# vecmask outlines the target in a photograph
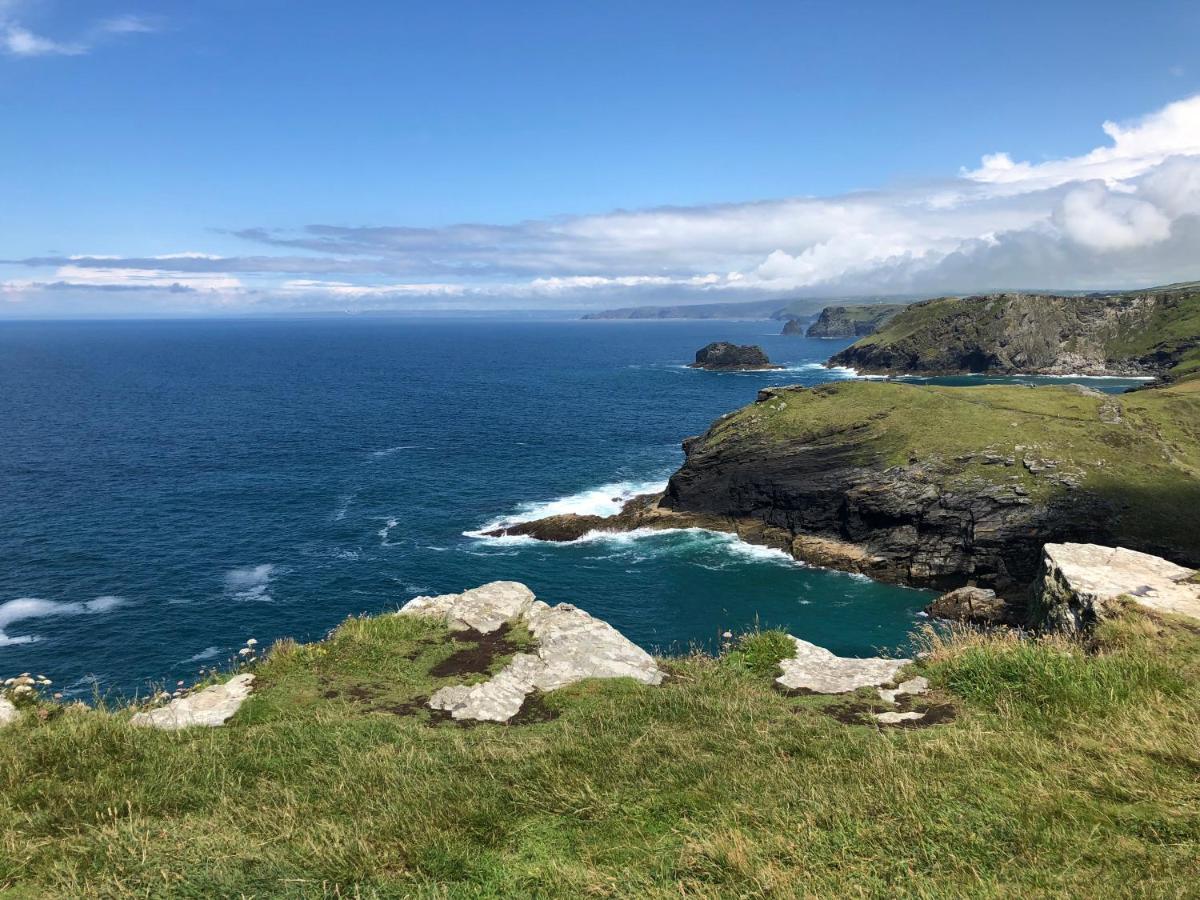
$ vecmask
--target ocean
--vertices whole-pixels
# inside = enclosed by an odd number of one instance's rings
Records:
[[[717,416],[750,402],[762,386],[854,377],[819,363],[848,343],[779,336],[779,323],[716,321],[621,322],[347,317],[331,319],[0,323],[0,677],[27,671],[47,674],[68,697],[139,693],[227,662],[247,638],[317,640],[349,615],[386,613],[419,594],[455,592],[495,579],[520,579],[548,602],[569,601],[608,621],[642,646],[667,653],[714,647],[723,631],[779,626],[846,656],[902,647],[930,594],[798,564],[783,554],[703,531],[600,536],[565,545],[478,536],[488,525],[559,512],[615,512],[623,498],[659,488],[682,460],[681,439],[702,432]],[[696,349],[715,339],[760,344],[785,370],[757,373],[711,373],[686,369]],[[1126,382],[1096,381],[1104,390],[1123,390]]]

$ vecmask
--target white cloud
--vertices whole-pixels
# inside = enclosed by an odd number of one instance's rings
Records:
[[[1138,177],[1172,156],[1200,154],[1200,95],[1173,103],[1126,126],[1110,121],[1103,122],[1102,129],[1111,140],[1111,145],[1096,148],[1085,155],[1040,163],[1014,162],[1007,153],[1001,152],[983,156],[980,168],[962,172],[965,178],[984,184],[1003,186],[1019,191],[1049,188],[1075,181],[1100,180],[1112,184]]]
[[[31,57],[53,55],[79,55],[87,52],[85,46],[74,43],[63,43],[40,36],[17,24],[3,25],[3,32],[0,36],[0,48],[10,55],[21,57]]]
[[[18,16],[22,8],[34,4],[17,0],[0,1],[0,52],[16,57],[75,56],[86,54],[98,43],[124,35],[152,32],[158,30],[151,20],[141,16],[126,14],[105,19],[87,27],[74,40],[63,40],[38,34],[25,25]]]
[[[987,154],[979,168],[936,182],[829,197],[798,197],[750,203],[615,211],[607,214],[557,217],[505,225],[459,225],[442,228],[314,225],[296,232],[252,229],[238,235],[257,244],[289,248],[289,255],[224,257],[195,252],[139,257],[48,257],[8,262],[48,272],[38,282],[10,281],[4,292],[11,298],[70,288],[107,288],[115,299],[119,290],[175,290],[172,303],[297,306],[585,306],[781,295],[921,294],[1018,288],[1094,289],[1200,279],[1200,95],[1171,104],[1126,126],[1105,122],[1106,143],[1082,155],[1037,163],[1015,161],[1005,153]]]

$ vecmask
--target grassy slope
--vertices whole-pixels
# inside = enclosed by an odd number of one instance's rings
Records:
[[[846,431],[887,467],[937,458],[945,462],[989,450],[1018,460],[1017,466],[987,465],[979,456],[961,465],[959,478],[1021,484],[1036,498],[1063,489],[1046,478],[1033,476],[1019,461],[1026,455],[1058,461],[1060,471],[1082,473],[1082,485],[1130,505],[1121,525],[1126,533],[1153,539],[1167,533],[1200,552],[1200,534],[1194,526],[1200,495],[1200,379],[1187,379],[1172,386],[1107,397],[1056,387],[983,386],[966,388],[919,386],[885,382],[849,381],[776,395],[783,401],[752,404],[715,424],[705,445],[718,450],[724,441],[807,444],[814,436]],[[1121,422],[1109,424],[1101,416],[1106,411],[1119,410]]]
[[[750,896],[1077,896],[1184,895],[1200,876],[1200,698],[1196,680],[1200,641],[1195,630],[1133,616],[1107,632],[1108,650],[1092,656],[1071,645],[966,637],[935,645],[923,669],[958,716],[949,724],[921,730],[886,730],[838,721],[826,711],[845,699],[782,696],[770,684],[782,641],[770,634],[751,637],[720,659],[692,657],[667,661],[674,677],[660,689],[627,682],[590,682],[547,696],[559,718],[531,725],[460,727],[394,711],[435,685],[428,668],[452,650],[440,626],[394,617],[350,621],[322,645],[281,644],[259,668],[261,689],[226,728],[172,734],[130,729],[123,713],[64,712],[0,731],[0,883],[6,896]]]
[[[904,345],[922,346],[926,334],[942,335],[949,324],[958,318],[953,330],[966,333],[977,328],[981,337],[1000,332],[1000,320],[993,320],[992,304],[980,302],[979,298],[945,297],[911,305],[898,314],[876,332],[857,341],[853,347]],[[1150,319],[1137,328],[1126,328],[1111,335],[1105,344],[1109,359],[1138,358],[1162,346],[1171,347],[1185,341],[1195,341],[1200,335],[1200,294],[1195,285],[1177,285],[1153,290],[1162,291],[1169,289],[1182,293],[1181,302],[1171,307],[1158,307]],[[1200,346],[1186,351],[1169,373],[1175,378],[1200,372]],[[1052,324],[1058,317],[1048,309],[1047,321]],[[930,346],[930,353],[940,353],[940,346]]]

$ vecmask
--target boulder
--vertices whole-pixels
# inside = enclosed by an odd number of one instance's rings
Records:
[[[1178,614],[1200,619],[1200,583],[1196,582],[1196,571],[1175,564],[1156,556],[1123,548],[1081,543],[1051,543],[1044,546],[1042,562],[1033,590],[1035,624],[1050,630],[1081,632],[1091,629],[1099,620],[1118,613],[1123,597],[1156,611]]]
[[[696,352],[695,361],[689,367],[694,368],[723,371],[742,370],[778,369],[783,367],[771,363],[764,351],[756,345],[737,345],[727,342],[713,342]]]
[[[522,617],[534,600],[534,593],[522,583],[508,581],[497,581],[457,594],[415,597],[400,610],[402,614],[431,616],[442,619],[452,630],[474,630],[484,633],[493,632],[505,623]]]
[[[779,685],[790,690],[804,690],[825,694],[847,693],[866,686],[879,686],[893,682],[900,669],[912,662],[911,659],[855,658],[838,657],[828,650],[790,635],[796,646],[794,657],[780,661],[782,673],[776,680]]]
[[[993,590],[971,586],[956,589],[943,594],[926,606],[925,611],[931,617],[962,622],[968,624],[982,626],[1015,625],[1019,617],[1007,601],[997,595]]]
[[[8,699],[0,697],[0,728],[4,727],[16,721],[20,716],[20,712],[16,706]]]
[[[236,713],[250,693],[255,678],[254,674],[245,673],[235,676],[226,682],[210,686],[192,694],[175,699],[165,706],[136,714],[130,720],[131,725],[166,730],[178,730],[195,726],[214,727],[221,726]]]
[[[435,616],[453,627],[469,627],[487,633],[507,622],[524,622],[537,642],[537,652],[516,654],[508,666],[489,680],[478,684],[449,686],[436,691],[429,699],[430,707],[448,712],[454,719],[505,722],[518,713],[528,695],[536,691],[548,692],[586,679],[628,677],[648,685],[659,685],[664,677],[653,657],[606,623],[569,604],[550,606],[536,599],[528,588],[516,582],[495,582],[460,594],[414,598],[398,614]]]

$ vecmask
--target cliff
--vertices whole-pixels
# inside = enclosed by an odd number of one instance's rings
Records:
[[[763,390],[758,402],[721,419],[703,436],[685,441],[686,461],[672,478],[660,505],[670,511],[756,521],[793,537],[793,552],[804,559],[812,537],[848,543],[866,553],[853,567],[878,577],[917,584],[953,586],[971,580],[1004,588],[1027,585],[1035,576],[1044,542],[1071,541],[1118,544],[1195,566],[1200,560],[1200,536],[1194,527],[1194,510],[1200,506],[1200,380],[1115,397],[1073,387],[922,387],[880,382],[844,382],[811,389],[787,388]]]
[[[867,336],[874,333],[907,307],[906,304],[869,304],[849,306],[831,306],[825,307],[807,331],[807,336],[817,338],[839,338]]]
[[[882,327],[832,357],[829,364],[851,367],[863,372],[944,374],[976,372],[994,374],[1035,373],[1180,377],[1200,370],[1200,288],[1185,287],[1106,295],[1064,296],[1019,293],[929,300],[906,307]]]
[[[1033,388],[1012,386],[936,387],[850,380],[813,388],[765,388],[754,404],[720,418],[704,435],[684,441],[685,461],[661,497],[635,498],[617,517],[559,516],[515,526],[506,533],[569,542],[592,530],[698,527],[735,532],[750,541],[785,549],[799,560],[897,582],[950,589],[973,581],[1019,599],[1035,578],[1045,542],[1115,543],[1194,567],[1200,564],[1200,532],[1195,527],[1195,509],[1200,508],[1200,379],[1188,379],[1171,386],[1113,396],[1073,386]]]

